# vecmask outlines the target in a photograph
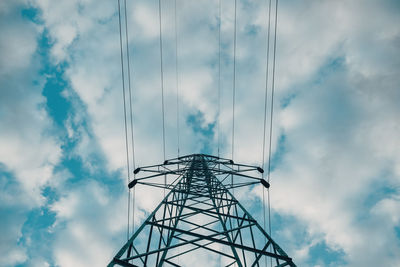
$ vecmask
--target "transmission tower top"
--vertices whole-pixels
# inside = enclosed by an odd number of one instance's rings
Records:
[[[266,181],[257,177],[264,171],[258,167],[242,164],[237,164],[230,160],[203,154],[194,154],[167,160],[163,164],[137,168],[134,172],[138,177],[129,184],[129,188],[142,184],[162,188],[169,191],[161,202],[118,252],[108,266],[206,266],[259,266],[265,264],[272,266],[295,266],[292,260],[267,233],[234,196],[230,190],[244,186],[254,185],[260,183],[266,187],[270,187]]]

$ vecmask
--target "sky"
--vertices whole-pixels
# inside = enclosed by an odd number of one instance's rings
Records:
[[[272,152],[271,190],[272,236],[298,266],[400,266],[400,3],[395,0],[307,1],[279,0],[278,12]],[[0,266],[105,266],[126,240],[127,216],[127,177],[117,0],[2,0],[0,7]],[[162,0],[162,30],[164,81],[166,158],[177,156],[177,84],[179,89],[180,154],[201,153],[218,154],[218,88],[219,82],[218,2],[214,0],[194,1],[177,0],[177,40],[175,36],[174,0]],[[136,166],[161,163],[163,159],[158,1],[128,0],[127,5]],[[236,88],[234,161],[262,166],[262,158],[268,1],[237,0]],[[221,0],[221,82],[220,147],[222,156],[231,158],[234,1]],[[135,224],[140,224],[160,200],[156,192],[140,187],[136,190],[136,209]],[[237,195],[249,211],[257,215],[263,190],[258,185]],[[178,58],[178,79],[176,79],[176,58]]]

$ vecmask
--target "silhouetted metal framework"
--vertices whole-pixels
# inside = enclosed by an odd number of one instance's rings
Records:
[[[108,266],[192,266],[196,265],[241,266],[263,266],[266,260],[269,265],[271,257],[273,266],[295,266],[292,260],[270,237],[266,232],[238,201],[229,190],[240,187],[261,183],[266,187],[270,187],[266,181],[256,177],[263,172],[262,168],[241,164],[235,164],[232,160],[201,154],[194,154],[165,161],[164,164],[138,168],[134,171],[138,177],[129,184],[130,188],[139,184],[162,188],[169,190],[167,195],[115,256]]]

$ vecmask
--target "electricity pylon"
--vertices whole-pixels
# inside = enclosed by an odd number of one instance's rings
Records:
[[[134,171],[137,177],[129,184],[129,188],[142,184],[162,188],[169,191],[167,195],[130,238],[107,266],[202,266],[206,265],[227,266],[263,266],[272,262],[272,266],[295,266],[292,260],[245,209],[229,190],[260,183],[268,189],[269,185],[265,180],[255,177],[264,171],[261,168],[242,164],[235,164],[232,160],[201,154],[195,154],[164,161],[163,164],[138,168]]]

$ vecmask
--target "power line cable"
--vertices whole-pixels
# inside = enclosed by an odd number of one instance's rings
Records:
[[[270,40],[270,32],[271,4],[271,0],[269,0],[268,8],[267,25],[267,38],[266,47],[267,45],[266,54],[266,69],[265,76],[266,74],[265,83],[265,89],[264,110],[264,114],[263,135],[262,158],[262,163],[261,163],[264,169],[265,161],[265,149],[266,133],[267,111],[268,90],[269,70],[269,62]],[[265,188],[263,187],[262,201],[263,203],[263,224],[265,230],[266,228],[266,219],[265,198]],[[264,171],[262,174],[262,179],[264,179]],[[265,261],[265,262],[267,266],[267,261]]]
[[[232,154],[232,161],[234,158],[234,144],[235,138],[234,140],[235,124],[235,101],[236,81],[236,36],[237,32],[236,28],[237,12],[237,0],[235,0],[234,3],[234,53],[233,58],[233,84],[232,103],[232,150],[231,148]]]
[[[166,158],[165,145],[165,120],[164,99],[164,88],[163,59],[163,54],[162,33],[162,15],[161,13],[162,9],[161,4],[161,0],[159,0],[159,36],[160,56],[160,74],[161,86],[162,106],[162,126],[163,154],[163,158],[164,162]],[[166,174],[164,177],[164,183],[166,187]],[[164,198],[165,196],[165,192],[166,192],[164,187]]]
[[[129,29],[127,21],[128,21],[126,0],[124,0],[125,16],[125,22],[126,48],[128,76],[128,85],[129,97],[130,117],[131,139],[132,162],[133,171],[134,169],[135,171],[135,152],[134,131],[133,114],[132,103],[132,99],[131,78],[130,60],[129,45],[129,34],[128,36]],[[134,231],[135,225],[135,193],[133,193],[132,206],[132,231]]]
[[[220,157],[220,115],[221,95],[221,0],[219,0],[218,3],[218,16],[219,20],[218,31],[218,46],[219,50],[218,55],[218,113],[217,132],[217,136],[218,150],[217,148],[218,153],[218,157]]]
[[[265,82],[265,89],[264,110],[264,115],[263,134],[263,138],[262,157],[262,165],[264,168],[265,162],[264,164],[265,158],[265,153],[266,133],[267,113],[267,102],[268,90],[269,70],[269,60],[270,40],[270,22],[271,4],[271,0],[269,0],[268,17],[267,35],[267,39],[266,46],[267,44],[266,55],[266,68],[265,77],[266,75]],[[264,172],[261,177],[264,178]]]
[[[217,128],[217,139],[218,147],[217,145],[218,159],[220,156],[220,120],[221,92],[221,0],[219,0],[218,3],[218,51],[219,49],[218,56],[218,101]],[[219,263],[221,266],[221,254],[219,254]],[[219,251],[221,251],[221,247],[218,247]]]
[[[278,13],[278,0],[276,0],[275,9],[275,18],[274,39],[273,61],[272,76],[271,98],[270,125],[269,147],[268,169],[268,183],[270,183],[271,163],[272,138],[273,113],[274,103],[275,80],[276,58],[276,45],[277,35]],[[270,196],[269,187],[268,189],[268,209],[269,229],[269,233],[270,237],[272,237],[271,224],[271,207]],[[271,259],[271,267],[272,265],[272,257]]]
[[[126,103],[125,82],[124,67],[123,48],[122,33],[121,12],[121,7],[120,0],[118,0],[118,14],[119,24],[120,46],[120,57],[121,63],[122,83],[123,99],[124,121],[125,137],[126,159],[127,163],[128,181],[128,185],[130,182],[130,162],[129,158],[128,139],[127,121],[126,108]],[[129,222],[130,216],[130,197],[131,195],[129,190],[128,193],[128,214],[127,235],[127,240],[129,240],[130,220]]]
[[[175,30],[175,53],[176,59],[175,57],[176,63],[175,61],[176,79],[176,97],[177,115],[177,152],[178,158],[180,155],[180,132],[179,111],[179,82],[178,69],[179,71],[178,62],[178,40],[177,21],[177,0],[175,0],[174,3],[174,10],[175,8],[174,14],[175,24],[174,22]]]
[[[278,4],[278,0],[276,0],[275,20],[274,39],[273,61],[272,76],[271,100],[270,121],[270,128],[269,143],[269,147],[268,168],[268,183],[270,180],[271,164],[271,160],[272,140],[273,119],[274,103],[274,98],[275,84],[276,54],[276,49],[277,29],[277,16]]]
[[[126,48],[128,75],[128,84],[130,113],[130,117],[131,135],[131,140],[132,160],[132,165],[134,170],[135,168],[135,150],[134,133],[133,114],[132,103],[132,99],[131,78],[130,60],[129,45],[129,40],[128,29],[129,29],[127,21],[128,20],[127,11],[127,7],[126,0],[124,0],[125,8],[125,24],[126,44]]]
[[[236,36],[237,32],[236,28],[237,14],[237,0],[235,0],[234,3],[234,51],[233,70],[233,84],[232,103],[232,162],[234,159],[234,145],[235,119],[235,101],[236,81]],[[231,180],[231,184],[233,188],[233,175],[232,173]],[[232,187],[232,192],[234,195],[234,190]]]

